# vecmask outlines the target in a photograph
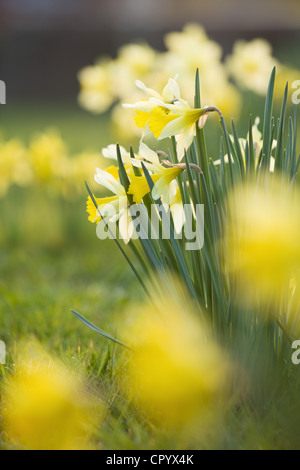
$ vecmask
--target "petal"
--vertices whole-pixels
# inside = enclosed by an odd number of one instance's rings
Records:
[[[184,205],[177,203],[170,205],[170,207],[174,223],[174,226],[176,234],[180,234],[182,230],[182,228],[185,222],[185,216],[183,206]]]
[[[150,162],[151,163],[159,165],[160,164],[159,159],[157,153],[149,148],[145,143],[141,142],[140,144],[139,151],[139,155]]]
[[[177,116],[171,115],[172,114],[167,114],[165,111],[160,108],[156,108],[152,111],[151,115],[151,119],[149,121],[149,126],[150,130],[153,134],[156,139],[160,139],[161,137],[162,132],[167,125],[172,121],[176,120]]]
[[[102,149],[102,153],[103,157],[110,159],[117,160],[117,146],[113,144],[107,147]],[[123,161],[127,160],[130,156],[130,154],[128,153],[124,147],[120,146],[120,150],[122,158]]]
[[[135,123],[138,128],[144,128],[148,122],[151,117],[151,115],[150,113],[138,110],[137,109],[134,119]]]
[[[125,191],[124,190],[123,186],[116,180],[112,174],[103,170],[96,168],[96,170],[95,181],[99,184],[105,187],[109,190],[115,194],[121,194]]]
[[[187,128],[185,132],[177,136],[176,135],[177,148],[178,158],[180,162],[183,158],[185,153],[191,145],[193,143],[195,131],[195,125],[193,124],[188,128]]]
[[[161,133],[159,137],[159,140],[176,135],[180,134],[184,132],[188,124],[188,123],[185,116],[176,116],[173,120],[166,124]]]
[[[152,89],[147,87],[142,81],[138,80],[136,80],[135,83],[137,87],[138,88],[142,91],[146,93],[148,95],[156,98],[161,99],[161,97],[156,91]]]
[[[132,227],[130,227],[134,224],[131,224],[132,220],[130,215],[128,211],[124,210],[121,215],[119,221],[119,230],[120,236],[123,240],[125,244],[128,244],[132,235],[133,231]]]
[[[149,113],[156,107],[157,107],[156,103],[151,99],[151,100],[142,100],[133,104],[123,104],[124,109],[125,108],[132,109],[144,112]]]

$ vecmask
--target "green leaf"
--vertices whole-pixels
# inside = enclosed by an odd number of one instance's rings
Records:
[[[270,155],[271,143],[272,123],[273,101],[274,89],[276,73],[276,67],[274,67],[271,76],[269,84],[268,89],[265,106],[264,122],[263,131],[263,147],[262,151],[263,155],[262,160],[262,166],[268,170],[270,166]]]
[[[102,336],[116,343],[117,344],[122,346],[126,348],[126,349],[133,350],[133,349],[124,343],[115,338],[109,334],[100,329],[87,320],[77,312],[71,309],[71,311],[75,317],[79,319],[81,322],[94,331],[98,333]]]

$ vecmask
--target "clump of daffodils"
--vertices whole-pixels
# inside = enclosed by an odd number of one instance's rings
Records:
[[[190,303],[184,294],[180,297],[178,293],[173,296],[166,294],[164,298],[159,298],[155,304],[143,305],[135,309],[134,313],[128,317],[122,329],[124,338],[133,348],[133,352],[128,355],[125,367],[126,371],[123,383],[125,390],[156,423],[181,430],[199,423],[204,423],[209,418],[216,418],[215,413],[218,407],[218,399],[224,390],[225,383],[228,378],[228,363],[217,344],[213,341],[207,329],[194,313]]]
[[[95,401],[88,396],[81,379],[51,358],[40,349],[35,347],[34,353],[26,354],[16,365],[16,370],[8,379],[4,386],[2,405],[3,428],[7,439],[12,445],[31,450],[69,450],[86,449],[90,447],[90,439],[96,422],[99,417],[99,406],[95,407]]]
[[[299,78],[299,72],[281,64],[273,57],[271,45],[264,39],[256,39],[248,42],[239,40],[234,44],[232,53],[222,61],[223,52],[220,45],[208,37],[202,26],[195,24],[188,24],[179,32],[171,32],[165,35],[165,41],[166,51],[160,52],[153,50],[149,45],[142,43],[124,45],[119,51],[116,59],[106,58],[99,61],[93,66],[87,67],[80,72],[78,76],[81,88],[79,99],[80,104],[86,109],[92,112],[102,113],[112,108],[112,125],[120,137],[128,140],[135,136],[139,136],[137,128],[131,124],[132,110],[121,111],[121,102],[137,102],[143,98],[141,93],[134,87],[135,79],[145,82],[147,86],[157,90],[161,89],[169,77],[179,76],[180,85],[184,96],[191,102],[193,98],[194,80],[195,71],[198,67],[201,77],[202,99],[202,106],[208,106],[212,103],[221,110],[225,118],[231,118],[238,115],[242,106],[241,91],[246,89],[260,95],[265,93],[272,68],[277,64],[279,71],[279,78],[284,87],[287,80],[291,82]],[[281,99],[282,86],[277,86],[275,90],[275,98]]]
[[[87,211],[89,215],[89,220],[93,223],[111,223],[118,222],[121,239],[127,244],[136,237],[135,229],[130,210],[130,198],[133,204],[142,204],[146,195],[151,194],[154,200],[161,198],[163,202],[170,207],[176,232],[179,233],[182,228],[184,218],[182,201],[178,184],[176,178],[185,170],[180,167],[168,167],[162,164],[157,153],[151,149],[143,142],[141,141],[138,152],[133,159],[128,151],[122,147],[119,148],[120,155],[127,175],[129,185],[127,191],[120,180],[119,171],[117,165],[110,165],[104,170],[96,168],[95,180],[101,187],[108,191],[108,195],[103,197],[95,197],[93,201],[89,195],[87,205]],[[117,161],[117,146],[111,145],[101,151],[103,156],[113,161]],[[154,186],[152,190],[150,190],[146,175],[142,173],[143,164],[151,176]],[[137,168],[139,173],[134,172]]]

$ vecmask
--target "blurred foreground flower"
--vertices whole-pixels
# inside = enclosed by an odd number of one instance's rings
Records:
[[[159,301],[155,306],[147,305],[137,312],[131,323],[127,322],[124,328],[124,336],[127,342],[134,345],[134,351],[128,359],[127,368],[127,376],[124,382],[127,392],[136,398],[141,407],[158,423],[183,429],[214,415],[213,411],[217,403],[216,398],[222,390],[228,371],[228,366],[218,346],[210,339],[209,334],[190,309],[188,300],[177,293],[172,296],[167,296]]]
[[[34,354],[24,357],[17,365],[17,372],[9,378],[5,388],[3,405],[3,422],[5,434],[14,445],[21,446],[31,450],[71,450],[90,448],[89,440],[93,431],[97,416],[95,404],[84,390],[82,380],[37,349]]]
[[[300,259],[300,250],[299,241],[300,225],[299,192],[293,193],[275,179],[271,183],[268,190],[263,186],[246,186],[237,191],[229,200],[229,218],[227,230],[228,256],[228,263],[230,271],[235,274],[241,297],[246,300],[257,302],[257,293],[264,302],[279,301],[282,294],[288,290],[291,279],[299,277]]]
[[[32,172],[29,163],[27,149],[16,139],[5,142],[0,141],[0,197],[5,195],[11,185],[16,184],[23,187],[29,185],[32,181]]]

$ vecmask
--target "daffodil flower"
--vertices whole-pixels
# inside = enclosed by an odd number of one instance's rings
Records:
[[[155,200],[161,198],[163,203],[169,205],[173,218],[175,230],[176,233],[180,233],[182,229],[185,219],[182,201],[178,184],[175,179],[184,169],[179,167],[165,168],[160,162],[157,153],[150,149],[147,145],[142,142],[140,145],[138,157],[137,159],[131,159],[131,163],[137,167],[142,168],[142,158],[144,164],[150,173],[154,186],[152,192],[152,196]],[[133,201],[138,204],[142,202],[142,200],[150,191],[149,185],[145,176],[132,176],[128,193],[133,196]]]
[[[154,200],[156,200],[162,197],[169,197],[170,193],[172,190],[171,182],[184,170],[178,167],[166,168],[160,162],[157,153],[150,149],[147,145],[142,142],[139,149],[139,158],[131,159],[131,163],[138,168],[142,168],[142,162],[141,158],[144,158],[143,162],[148,170],[152,173],[151,177],[154,183],[154,186],[152,190],[152,196]],[[144,196],[149,192],[149,187],[145,176],[133,177],[131,183],[129,190],[129,194],[133,194],[135,202],[139,203]],[[175,194],[171,194],[171,196]]]
[[[110,172],[102,170],[97,168],[96,170],[95,181],[99,184],[107,189],[114,194],[113,196],[100,198],[95,198],[97,205],[97,209],[89,196],[87,203],[87,211],[89,215],[89,220],[93,223],[99,223],[102,219],[101,214],[106,222],[119,222],[119,228],[120,236],[127,245],[134,234],[134,225],[130,213],[127,196],[124,188],[115,176]]]
[[[214,111],[221,113],[216,107],[208,107],[195,109],[190,107],[188,103],[181,98],[179,85],[175,79],[170,79],[162,97],[155,91],[148,88],[141,82],[137,82],[137,86],[148,94],[149,98],[131,105],[126,103],[123,107],[131,108],[136,110],[136,115],[135,120],[137,127],[145,127],[147,124],[156,139],[161,140],[172,136],[176,136],[178,157],[181,161],[185,151],[189,148],[193,141],[195,135],[197,122],[200,129],[204,126],[206,122],[208,113]]]

